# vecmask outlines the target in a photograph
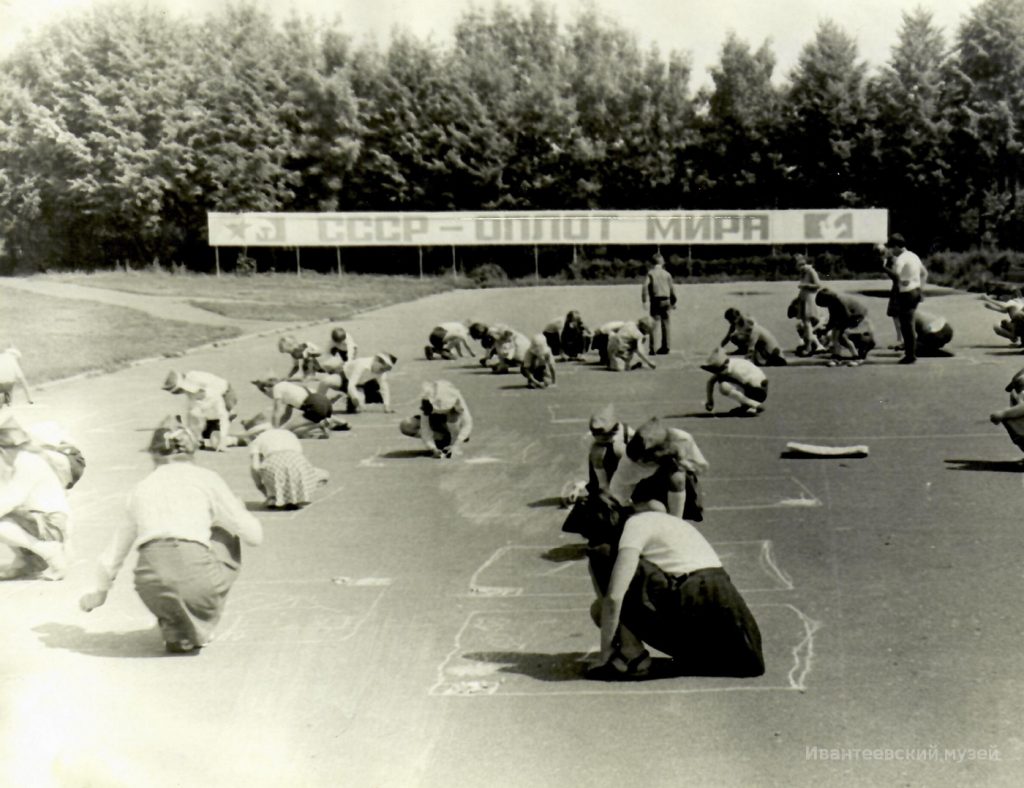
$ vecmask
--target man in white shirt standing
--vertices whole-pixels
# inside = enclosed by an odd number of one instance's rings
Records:
[[[907,249],[905,240],[901,234],[893,233],[885,244],[891,255],[889,266],[897,285],[896,310],[904,345],[904,355],[898,363],[905,364],[915,363],[917,358],[915,316],[916,310],[922,299],[923,287],[927,279],[927,272],[918,256]]]

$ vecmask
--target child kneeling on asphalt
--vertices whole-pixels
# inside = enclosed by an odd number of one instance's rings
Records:
[[[551,385],[555,385],[556,377],[554,362],[554,355],[544,335],[540,333],[533,338],[522,362],[521,372],[526,379],[528,388],[546,388]]]
[[[419,437],[434,458],[451,458],[461,454],[461,445],[470,439],[473,422],[468,406],[458,389],[448,381],[438,380],[424,384],[419,412],[400,423],[400,432],[409,437]]]
[[[714,391],[717,384],[720,393],[736,401],[739,405],[733,412],[739,415],[756,415],[763,412],[767,394],[768,382],[764,372],[747,359],[728,357],[723,348],[719,347],[712,352],[707,361],[700,367],[712,375],[707,384],[707,398],[705,407],[708,412],[714,411]]]
[[[1015,374],[1004,390],[1009,393],[1010,407],[990,413],[990,419],[993,424],[1002,424],[1015,446],[1024,451],[1024,368]],[[1024,457],[1020,462],[1024,463]]]

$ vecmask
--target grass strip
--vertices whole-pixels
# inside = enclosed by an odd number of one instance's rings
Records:
[[[231,318],[238,318],[275,321],[345,319],[368,309],[414,300],[424,296],[453,289],[452,279],[444,277],[419,278],[407,276],[305,273],[300,276],[293,273],[267,273],[244,276],[229,274],[219,275],[146,271],[111,271],[91,273],[47,274],[51,280],[145,295],[185,298],[194,306]]]
[[[5,289],[0,292],[4,307],[0,310],[0,343],[5,347],[13,345],[22,352],[21,364],[30,385],[57,379],[92,370],[113,371],[135,360],[157,356],[174,356],[189,348],[239,335],[241,331],[234,327],[222,327],[159,319],[138,310],[83,300],[58,298]]]

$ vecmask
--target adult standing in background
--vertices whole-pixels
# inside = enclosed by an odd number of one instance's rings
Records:
[[[898,363],[905,364],[915,363],[917,358],[915,316],[916,310],[922,299],[923,287],[927,279],[927,272],[918,256],[907,249],[906,242],[901,234],[893,233],[885,244],[892,256],[889,267],[896,282],[897,291],[896,300],[896,316],[899,322],[904,348],[904,355]]]
[[[664,259],[660,252],[656,252],[644,281],[642,293],[642,303],[649,309],[649,313],[654,322],[654,330],[649,339],[651,354],[669,354],[670,311],[675,307],[677,299],[674,290],[674,284],[671,276],[664,267]]]

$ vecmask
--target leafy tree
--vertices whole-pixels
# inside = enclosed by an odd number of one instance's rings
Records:
[[[965,229],[976,243],[1009,245],[1018,248],[1024,241],[1024,200],[1021,193],[1022,155],[1024,112],[1024,0],[985,0],[974,8],[960,27],[952,84],[951,119],[954,128],[951,150],[957,175],[955,191],[960,197]]]
[[[868,133],[872,144],[875,176],[870,187],[874,204],[890,208],[890,223],[908,237],[922,243],[942,234],[942,228],[949,226],[948,196],[952,172],[948,158],[950,125],[948,119],[949,52],[941,31],[935,27],[931,13],[919,9],[910,14],[904,12],[898,40],[888,62],[869,86],[869,97],[874,119]]]
[[[831,21],[824,21],[818,27],[814,40],[803,48],[791,77],[783,108],[785,142],[783,152],[790,166],[795,167],[791,183],[780,196],[781,204],[796,207],[812,207],[860,204],[863,200],[860,180],[864,167],[862,142],[867,120],[865,94],[866,65],[858,60],[856,42]]]
[[[714,88],[703,90],[698,98],[703,110],[700,145],[703,204],[722,207],[759,208],[776,206],[778,193],[785,176],[785,166],[778,152],[780,98],[778,89],[771,83],[776,60],[767,41],[756,52],[731,32],[723,46],[719,63],[710,70]]]

